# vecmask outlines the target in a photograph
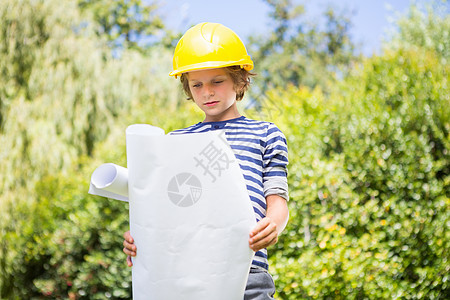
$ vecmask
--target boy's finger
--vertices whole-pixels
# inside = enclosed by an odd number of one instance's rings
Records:
[[[268,224],[258,232],[252,235],[251,233],[250,236],[250,243],[254,243],[265,238],[266,237],[273,234],[275,231],[276,233],[276,225],[272,223],[268,223]]]
[[[278,235],[271,235],[267,236],[263,239],[249,245],[252,250],[256,252],[257,251],[272,245],[276,243],[278,239],[277,236]]]
[[[130,267],[134,266],[133,265],[132,261],[130,256],[127,256],[127,265]]]
[[[123,252],[128,256],[136,257],[134,256],[136,256],[136,252],[132,251],[128,250],[130,249],[124,248],[123,247]]]
[[[123,248],[123,252],[129,256],[135,256],[135,252],[132,251],[125,247]]]
[[[128,232],[125,232],[123,236],[126,241],[130,243],[134,243],[134,239],[132,237],[130,233],[130,231],[126,231]]]
[[[265,244],[274,239],[273,238],[277,236],[275,235],[273,231],[263,231],[265,232],[261,232],[256,236],[252,238],[250,238],[249,243],[251,246]]]
[[[250,237],[253,237],[267,227],[270,223],[268,219],[266,218],[262,218],[251,231],[250,233]]]
[[[128,243],[125,239],[123,242],[123,246],[127,249],[131,251],[136,251],[137,249],[135,244],[132,243]]]

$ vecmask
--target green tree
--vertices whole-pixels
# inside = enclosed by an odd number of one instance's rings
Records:
[[[289,180],[291,191],[290,209],[291,214],[286,233],[269,253],[271,266],[278,286],[280,299],[324,299],[382,299],[393,298],[416,299],[446,299],[449,295],[449,242],[450,173],[448,155],[450,149],[449,130],[450,111],[448,105],[449,86],[447,82],[448,66],[440,64],[436,54],[425,51],[403,50],[372,58],[327,97],[317,90],[291,88],[284,92],[272,91],[269,95],[271,105],[265,108],[271,112],[272,120],[280,126],[287,136],[290,154]]]
[[[309,25],[305,16],[305,9],[303,5],[295,5],[289,0],[283,1],[265,1],[269,6],[271,10],[270,16],[273,24],[273,31],[267,34],[250,38],[249,49],[255,62],[257,75],[254,81],[256,85],[251,95],[256,99],[262,98],[266,91],[273,88],[285,88],[291,85],[296,86],[307,86],[313,88],[317,85],[328,91],[330,83],[347,72],[348,67],[356,59],[353,53],[354,47],[349,37],[351,26],[350,18],[344,13],[338,13],[330,7],[324,12],[325,28],[321,30],[318,22]]]
[[[116,290],[119,296],[129,290],[116,284],[125,278],[128,271],[118,271],[118,278],[111,278],[111,273],[122,268],[123,261],[116,259],[121,248],[117,243],[124,229],[126,214],[125,207],[110,206],[86,195],[90,172],[83,169],[94,156],[97,148],[106,138],[123,137],[124,128],[132,122],[149,123],[166,128],[183,126],[183,116],[193,112],[187,109],[176,120],[166,121],[165,114],[176,111],[181,93],[173,79],[169,78],[171,55],[165,48],[156,45],[144,55],[132,49],[125,49],[119,57],[114,57],[105,37],[98,35],[88,14],[82,14],[75,1],[7,1],[0,3],[0,109],[1,120],[0,143],[0,209],[0,298],[22,298],[44,297],[48,291],[66,298],[68,293],[82,294],[97,289],[100,298],[105,297],[105,289]],[[98,260],[107,262],[114,261],[110,269],[99,267]],[[88,274],[101,276],[97,281],[90,281]],[[112,243],[116,248],[106,252],[105,244],[109,250]],[[70,287],[64,279],[71,279]]]
[[[138,0],[78,0],[79,6],[82,12],[92,15],[91,19],[95,21],[95,31],[99,36],[106,37],[113,47],[121,47],[138,49],[142,49],[140,42],[144,39],[148,39],[155,35],[164,28],[161,17],[156,12],[158,6],[155,1],[151,2]]]
[[[450,119],[448,75],[448,64],[442,64],[445,51],[437,52],[434,48],[412,43],[408,39],[403,45],[391,43],[382,55],[366,59],[362,65],[356,66],[350,75],[335,86],[328,96],[318,88],[314,89],[292,87],[286,91],[274,90],[268,93],[267,105],[262,112],[278,123],[287,136],[290,153],[289,181],[291,190],[291,217],[285,234],[270,253],[272,270],[279,288],[278,296],[282,299],[386,299],[391,298],[414,299],[446,299],[450,296],[449,277],[449,250],[450,164],[448,158],[450,147]],[[447,27],[439,29],[443,32],[448,31],[448,25],[437,16],[433,15],[413,20],[418,24],[406,28],[399,22],[403,36],[409,28],[426,28],[426,19]]]
[[[7,190],[12,187],[23,185],[31,179],[65,168],[75,158],[83,154],[91,155],[97,141],[103,140],[120,117],[119,112],[126,114],[134,107],[155,93],[159,93],[161,103],[176,101],[177,91],[168,94],[163,92],[165,86],[176,83],[168,79],[155,81],[159,85],[152,84],[152,76],[169,72],[170,62],[166,68],[154,65],[153,61],[159,55],[159,60],[170,59],[170,54],[165,50],[156,48],[147,57],[131,50],[123,53],[121,58],[114,58],[104,39],[96,36],[93,28],[84,26],[84,21],[76,5],[70,1],[62,2],[58,5],[53,1],[5,1],[0,7],[2,33],[0,43],[0,71],[1,80],[0,89],[2,129],[0,139],[4,146],[1,150],[3,157],[9,157],[0,162],[1,170],[1,188]]]
[[[356,64],[349,75],[341,78],[333,75],[335,65],[347,64],[346,34],[327,37],[324,32],[307,28],[302,31],[293,26],[302,10],[285,9],[291,1],[277,3],[271,2],[279,26],[265,55],[260,55],[261,65],[277,58],[286,49],[319,64],[336,84],[307,83],[304,75],[310,73],[307,69],[281,75],[292,79],[291,84],[275,83],[258,111],[247,111],[252,115],[276,122],[286,134],[290,151],[289,179],[291,192],[291,218],[285,234],[271,251],[271,264],[281,299],[378,299],[383,298],[426,299],[449,298],[449,242],[450,170],[448,157],[450,129],[448,70],[448,45],[444,40],[449,30],[448,13],[411,13],[399,21],[398,32],[386,45],[384,53]],[[145,52],[125,47],[120,56],[111,55],[111,36],[102,35],[94,16],[95,1],[80,9],[79,2],[50,0],[28,1],[5,0],[0,3],[0,196],[0,299],[44,298],[113,299],[130,298],[130,270],[126,268],[121,248],[122,233],[127,227],[127,208],[125,203],[87,195],[89,176],[98,164],[109,161],[125,166],[124,128],[132,123],[147,123],[162,127],[167,131],[188,125],[202,114],[192,105],[184,100],[176,81],[170,78],[171,54],[164,46],[154,45]],[[328,31],[345,33],[347,23],[330,14]],[[300,52],[295,52],[295,36],[302,42],[312,41]],[[293,66],[302,65],[299,58]]]
[[[433,51],[443,60],[442,63],[448,63],[450,56],[450,31],[449,3],[445,0],[443,1],[432,1],[421,9],[416,6],[412,6],[407,15],[401,17],[398,21],[398,30],[392,32],[389,43],[384,46],[395,49],[409,47],[418,47]]]

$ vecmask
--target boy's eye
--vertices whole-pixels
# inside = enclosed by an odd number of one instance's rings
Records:
[[[197,88],[201,86],[201,83],[195,83],[197,84],[193,84],[192,87]]]
[[[225,80],[218,80],[213,82],[216,84],[219,84],[223,82]]]

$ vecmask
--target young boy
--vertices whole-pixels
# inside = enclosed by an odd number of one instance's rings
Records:
[[[185,134],[215,130],[224,130],[228,141],[241,167],[258,224],[249,232],[249,247],[256,252],[252,264],[245,292],[245,299],[273,299],[275,288],[272,278],[268,272],[267,247],[276,243],[279,235],[286,226],[289,214],[287,206],[288,192],[286,167],[288,163],[286,139],[280,130],[272,123],[247,119],[239,113],[236,102],[242,99],[249,86],[253,63],[243,43],[233,31],[223,25],[214,23],[201,23],[188,30],[179,41],[175,50],[173,61],[173,71],[169,74],[175,77],[179,76],[185,92],[205,114],[204,121],[183,129],[174,131],[170,134]],[[137,250],[129,231],[124,234],[124,253],[128,255],[127,264],[132,267],[131,256],[135,256]]]

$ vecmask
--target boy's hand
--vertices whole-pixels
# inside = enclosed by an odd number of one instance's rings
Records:
[[[284,229],[288,220],[289,212],[286,200],[280,196],[274,194],[266,197],[267,205],[267,216],[259,221],[250,233],[249,244],[250,248],[255,252],[262,249],[277,243],[278,239],[278,236]]]
[[[137,249],[135,243],[134,245],[134,240],[131,235],[130,232],[131,231],[128,231],[124,233],[124,240],[123,244],[124,246],[123,251],[126,255],[127,253],[127,264],[129,267],[133,266],[131,258],[131,256],[135,257]]]
[[[265,217],[258,222],[254,228],[250,233],[249,246],[253,251],[257,252],[257,251],[268,247],[274,244],[278,241],[278,235],[277,224],[273,221],[272,221],[270,217]]]

